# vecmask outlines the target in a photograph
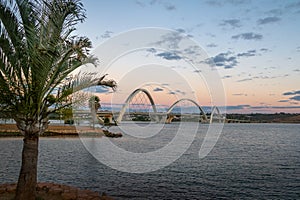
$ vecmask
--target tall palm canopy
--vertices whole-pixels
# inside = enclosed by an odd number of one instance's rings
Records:
[[[89,63],[95,63],[96,61],[93,57],[89,56],[89,50],[91,43],[89,39],[85,37],[79,37],[74,35],[75,26],[85,19],[85,11],[82,4],[79,0],[0,0],[0,112],[5,113],[15,120],[18,128],[24,136],[24,143],[22,155],[22,165],[18,182],[16,199],[35,199],[35,193],[36,178],[37,171],[38,139],[39,134],[43,133],[47,127],[48,122],[47,118],[50,112],[55,111],[47,108],[52,107],[59,109],[65,106],[73,93],[87,87],[95,85],[104,85],[115,88],[116,84],[113,80],[105,81],[105,75],[97,78],[86,74],[85,78],[71,77],[70,73],[84,64]]]
[[[89,82],[83,81],[78,86],[78,81],[73,78],[66,79],[70,73],[82,65],[88,62],[95,62],[95,60],[88,56],[88,50],[91,46],[91,42],[86,37],[77,37],[72,35],[76,24],[83,21],[85,17],[84,10],[80,1],[76,0],[46,0],[44,1],[30,0],[1,1],[0,8],[0,89],[1,96],[0,101],[1,111],[6,111],[16,120],[21,131],[25,128],[22,122],[33,123],[40,123],[48,113],[47,108],[54,104],[64,101],[70,95],[74,92],[90,84],[96,84],[100,79],[89,80]],[[50,96],[56,88],[61,88],[55,101]],[[114,87],[115,83],[103,81],[104,77],[100,77],[103,85],[107,84]]]

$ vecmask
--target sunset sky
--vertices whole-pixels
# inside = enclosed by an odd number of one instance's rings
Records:
[[[146,27],[157,27],[175,30],[195,41],[215,63],[224,86],[227,102],[227,112],[240,112],[244,113],[259,112],[263,113],[276,112],[300,112],[300,1],[288,0],[284,1],[280,0],[190,0],[183,1],[179,0],[101,0],[82,0],[88,16],[86,21],[78,27],[77,34],[89,37],[92,41],[94,48],[121,33],[134,29]],[[109,77],[114,78],[118,82],[124,82],[113,70],[109,72]],[[105,93],[100,95],[103,104],[109,100]],[[152,87],[153,92],[161,92],[165,89],[160,87]],[[119,60],[120,66],[125,64],[130,57]],[[202,105],[208,105],[210,101],[203,98]],[[167,98],[161,101],[162,104],[171,104]],[[171,60],[166,57],[159,56],[164,59]],[[156,56],[163,55],[156,52]],[[173,93],[169,89],[168,94]],[[104,88],[102,92],[107,92]]]

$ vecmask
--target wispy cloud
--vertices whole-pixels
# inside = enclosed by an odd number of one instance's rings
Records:
[[[216,0],[207,0],[205,3],[211,6],[223,6],[227,4],[234,5],[232,6],[237,6],[242,4],[246,4],[250,2],[249,0],[222,0],[224,1]]]
[[[300,94],[300,90],[296,90],[298,91],[291,91],[283,93],[284,96],[291,95],[296,95]]]
[[[265,17],[267,18],[262,18],[257,20],[257,24],[261,25],[270,24],[268,23],[273,23],[277,22],[281,20],[281,18],[277,17]]]
[[[112,33],[114,32],[110,31],[108,31],[108,30],[104,32],[101,36],[101,38],[106,39],[106,38],[110,38]]]
[[[164,52],[156,54],[156,56],[161,57],[167,60],[178,60],[182,59],[182,57],[178,55],[174,52]]]
[[[271,10],[264,12],[267,14],[274,15],[275,16],[279,16],[283,14],[283,13],[282,9],[271,9]]]
[[[217,46],[217,45],[213,43],[208,44],[206,46],[210,48],[218,47]]]
[[[250,78],[243,78],[245,79],[241,79],[237,80],[237,82],[241,82],[252,81],[254,79]]]
[[[135,1],[135,3],[141,7],[145,7],[146,6],[145,2],[141,1]]]
[[[236,55],[239,57],[249,57],[256,56],[256,50],[248,50],[247,52],[239,53]]]
[[[164,4],[165,9],[172,11],[172,10],[176,10],[176,9],[175,5],[168,3],[166,4]]]
[[[182,28],[181,28],[174,29],[180,33],[186,33],[186,30]]]
[[[285,7],[289,9],[290,8],[300,8],[300,1],[297,2],[289,3],[285,6]]]
[[[169,47],[167,48],[173,49],[177,49],[179,48],[178,44],[185,38],[187,37],[182,34],[182,33],[178,31],[176,31],[163,35],[159,41],[155,42],[156,45],[165,45]]]
[[[158,87],[152,90],[155,92],[159,92],[164,90],[162,88],[158,88]]]
[[[266,53],[266,52],[270,52],[271,50],[267,48],[261,48],[260,51]]]
[[[176,6],[173,4],[172,3],[161,0],[152,0],[147,2],[147,1],[138,0],[134,2],[136,3],[136,4],[141,7],[146,7],[148,4],[148,6],[159,5],[166,9],[166,10],[171,11],[176,10]]]
[[[247,94],[243,93],[236,93],[231,95],[235,96],[249,96]]]
[[[289,102],[289,100],[280,100],[277,102],[286,103],[284,102]]]
[[[183,91],[179,90],[174,90],[176,91],[171,91],[167,94],[175,95],[178,94],[183,95],[187,94]]]
[[[242,26],[240,22],[240,20],[236,19],[227,19],[229,20],[224,20],[218,25],[223,26],[230,26],[232,28],[238,28]]]
[[[261,40],[263,37],[263,35],[251,32],[247,32],[249,33],[243,33],[236,35],[235,35],[230,38],[234,39],[238,39],[251,40]]]
[[[226,75],[221,78],[223,79],[227,79],[233,77],[230,75]]]
[[[214,38],[216,37],[216,35],[212,33],[206,33],[207,36]]]

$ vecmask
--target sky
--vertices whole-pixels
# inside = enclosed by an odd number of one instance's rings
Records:
[[[273,113],[277,112],[300,113],[300,4],[300,0],[184,0],[96,0],[82,0],[87,16],[85,22],[77,27],[77,34],[87,36],[92,42],[94,49],[122,33],[137,29],[152,27],[173,30],[197,43],[206,53],[210,60],[213,60],[223,85],[226,96],[227,113]],[[128,85],[129,81],[138,83],[137,78],[144,79],[146,73],[159,74],[159,70],[151,72],[148,68],[155,69],[156,65],[168,65],[173,69],[180,65],[175,71],[174,77],[188,77],[193,85],[195,96],[202,100],[200,104],[208,107],[212,102],[209,98],[209,93],[203,89],[205,83],[193,82],[193,75],[184,75],[183,68],[188,69],[187,63],[183,61],[173,52],[146,49],[119,58],[106,73],[118,83],[121,95],[117,102],[121,104],[131,92],[140,85]],[[156,83],[150,86],[146,84],[141,86],[148,87],[151,93],[156,93],[156,99],[163,105],[171,105],[175,99],[169,96],[176,93],[180,97],[189,96],[183,88],[175,90],[180,85],[175,85],[168,87],[172,81],[166,83]],[[137,65],[142,66],[143,59],[150,59],[155,64],[150,66],[148,60],[143,69],[147,71],[139,72],[138,68],[130,69],[129,65]],[[103,89],[99,92],[103,103],[109,103],[112,97],[111,93],[107,94],[107,90]],[[132,75],[125,76],[121,69],[132,70]],[[200,70],[193,71],[200,74]],[[174,85],[177,79],[173,78]]]

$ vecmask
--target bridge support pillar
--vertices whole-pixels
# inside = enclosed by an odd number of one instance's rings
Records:
[[[175,117],[174,115],[168,115],[166,121],[167,124],[171,123],[172,121]]]

